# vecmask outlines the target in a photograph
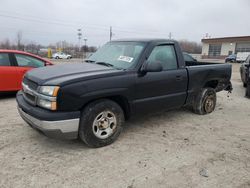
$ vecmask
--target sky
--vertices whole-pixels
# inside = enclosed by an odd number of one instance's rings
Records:
[[[100,46],[109,41],[109,31],[111,25],[113,32],[113,39],[130,38],[169,38],[171,32],[171,38],[178,40],[186,40],[200,42],[207,34],[212,37],[243,36],[250,35],[250,0],[147,0],[50,0],[1,0],[0,13],[0,41],[7,39],[15,43],[18,30],[22,32],[22,39],[24,43],[34,42],[45,45],[51,44],[64,40],[73,44],[79,44],[77,33],[77,29],[81,29],[83,37],[87,39],[87,45],[96,46]]]

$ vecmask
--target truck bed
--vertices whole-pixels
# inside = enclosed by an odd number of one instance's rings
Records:
[[[229,91],[231,90],[231,86],[230,82],[231,74],[232,68],[231,70],[232,65],[231,64],[219,63],[199,62],[186,62],[186,68],[189,76],[188,89],[188,96],[187,101],[191,100],[192,96],[196,93],[202,88],[207,87],[206,84],[213,85],[214,85],[215,90],[218,92],[223,90],[227,90]]]
[[[205,62],[191,61],[185,61],[186,66],[198,66],[202,65],[200,66],[205,65],[213,65],[222,64],[220,63],[215,63],[209,62]]]

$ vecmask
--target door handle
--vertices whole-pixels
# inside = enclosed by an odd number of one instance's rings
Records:
[[[182,80],[182,76],[178,75],[177,74],[176,79],[177,81],[181,81]]]

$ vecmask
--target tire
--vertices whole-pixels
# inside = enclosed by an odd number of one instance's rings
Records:
[[[102,147],[108,145],[112,143],[117,139],[120,134],[122,130],[122,126],[124,122],[124,114],[122,108],[116,103],[111,100],[104,99],[98,100],[93,102],[86,106],[82,112],[81,117],[79,129],[79,137],[87,146],[95,148]]]
[[[57,57],[56,55],[55,59],[59,59],[58,55]]]
[[[214,89],[212,88],[204,88],[198,93],[197,98],[196,96],[194,100],[193,107],[194,113],[201,115],[209,114],[210,113],[214,111],[216,104],[216,93]]]

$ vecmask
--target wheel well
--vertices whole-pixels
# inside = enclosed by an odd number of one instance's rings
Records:
[[[121,107],[124,112],[124,115],[126,120],[129,119],[131,113],[130,108],[130,106],[127,99],[125,97],[117,95],[118,96],[111,96],[95,99],[90,101],[84,105],[82,109],[83,109],[89,104],[97,100],[103,99],[107,99],[111,100],[115,102]]]
[[[114,96],[110,97],[106,97],[109,99],[114,101],[120,105],[124,112],[125,118],[125,119],[129,119],[130,115],[130,106],[127,99],[125,97],[121,96]]]
[[[213,80],[206,82],[207,83],[203,86],[206,87],[210,87],[216,89],[218,85],[218,81],[216,80]]]

